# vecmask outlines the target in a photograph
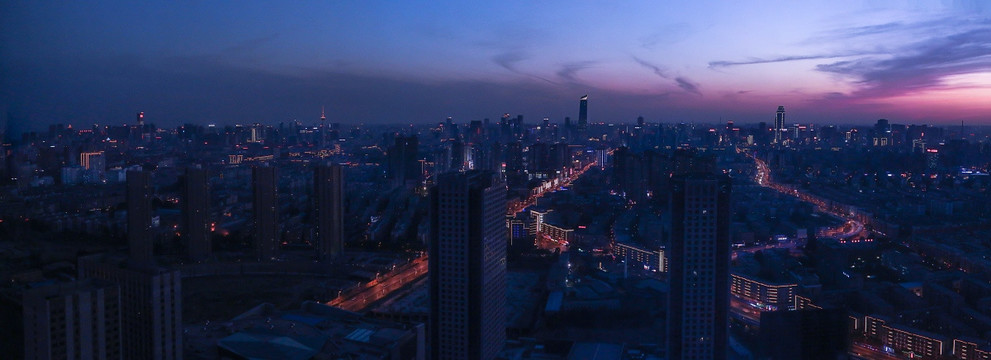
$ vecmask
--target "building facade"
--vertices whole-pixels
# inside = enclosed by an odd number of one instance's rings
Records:
[[[492,360],[504,346],[506,323],[506,232],[504,227],[507,189],[503,183],[497,181],[494,173],[487,171],[471,171],[441,174],[431,194],[430,213],[430,260],[429,264],[431,320],[430,332],[432,359],[475,359]]]
[[[318,257],[322,260],[335,258],[343,251],[343,194],[344,180],[342,167],[336,163],[332,165],[318,165],[314,171],[314,207],[316,212],[317,226],[317,241]]]
[[[709,173],[693,173],[674,177],[672,181],[671,213],[672,217],[672,238],[670,248],[669,276],[671,287],[669,294],[668,325],[668,356],[673,359],[725,359],[727,355],[729,291],[729,249],[730,199],[731,187],[728,177]]]

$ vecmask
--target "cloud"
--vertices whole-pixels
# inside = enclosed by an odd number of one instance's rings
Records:
[[[577,73],[594,65],[597,62],[591,61],[580,61],[578,62],[574,62],[563,64],[556,74],[557,76],[570,83],[577,83],[580,81],[576,78]]]
[[[517,64],[524,60],[528,59],[530,55],[523,51],[518,49],[507,50],[492,57],[492,61],[501,67],[511,72],[535,79],[537,79],[552,84],[558,84],[550,79],[533,74],[521,71],[517,68]]]
[[[702,95],[700,91],[700,86],[696,83],[683,76],[677,76],[673,78],[660,66],[634,56],[633,60],[643,67],[652,71],[656,75],[667,80],[674,80],[675,85],[685,91],[691,93],[698,95]]]
[[[763,64],[784,62],[810,60],[829,59],[853,56],[855,56],[850,54],[840,54],[836,55],[815,55],[793,56],[786,56],[768,59],[760,58],[751,58],[745,61],[712,61],[708,63],[709,68],[716,68],[749,65]]]
[[[650,70],[655,74],[662,78],[666,79],[670,78],[663,69],[659,66],[646,61],[634,56],[633,59],[641,66]]]
[[[870,56],[818,65],[817,71],[835,74],[851,78],[860,88],[850,95],[865,97],[885,97],[896,96],[934,88],[947,88],[945,81],[948,76],[991,72],[991,23],[987,23],[983,28],[967,30],[945,36],[923,39],[907,45],[889,57]]]
[[[701,96],[701,93],[699,89],[699,85],[683,77],[676,77],[675,80],[679,88],[680,88],[688,92],[696,94]]]

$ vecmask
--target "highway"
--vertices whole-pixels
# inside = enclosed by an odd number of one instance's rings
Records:
[[[398,268],[367,283],[362,284],[357,288],[330,301],[325,304],[351,311],[358,312],[363,310],[375,302],[383,299],[395,291],[418,280],[427,274],[428,268],[428,255],[422,255],[411,262]]]
[[[359,312],[376,302],[385,298],[394,292],[420,279],[428,273],[428,256],[424,254],[411,262],[396,269],[345,293],[326,303],[328,305],[338,307],[345,310]],[[569,185],[593,166],[596,162],[592,162],[575,172],[558,185],[532,195],[525,201],[507,209],[507,213],[513,215],[536,203],[537,199],[564,186]],[[562,247],[562,251],[567,250],[567,244],[556,244]]]
[[[561,187],[569,186],[571,183],[582,175],[596,163],[593,161],[585,166],[581,169],[572,173],[569,177],[559,183],[560,185],[548,187],[541,191],[535,194],[531,194],[528,198],[521,202],[511,204],[507,210],[507,215],[513,216],[523,211],[528,207],[535,205],[538,199],[549,193],[557,191]]]
[[[816,205],[817,210],[834,216],[846,220],[844,224],[833,228],[824,230],[820,235],[831,237],[843,240],[859,236],[865,237],[870,235],[862,223],[854,219],[848,214],[844,213],[840,207],[817,196],[783,185],[772,182],[771,173],[765,161],[747,152],[746,156],[750,157],[755,163],[757,167],[757,174],[754,180],[760,185],[772,189],[780,193],[794,197],[806,202]]]

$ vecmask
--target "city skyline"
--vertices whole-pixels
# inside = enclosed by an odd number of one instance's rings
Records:
[[[171,4],[5,4],[0,89],[5,96],[0,108],[10,134],[50,124],[115,124],[128,122],[135,111],[148,111],[148,121],[168,128],[182,123],[242,123],[315,122],[320,107],[326,106],[329,121],[348,123],[432,123],[453,115],[460,123],[510,113],[562,123],[565,116],[577,118],[573,97],[588,93],[593,104],[589,111],[589,122],[631,122],[642,114],[649,122],[771,122],[768,109],[785,104],[794,122],[867,124],[883,117],[898,123],[987,124],[991,108],[979,100],[988,90],[989,7],[979,2],[960,1],[947,4],[869,4],[856,3],[675,5],[637,4],[546,4],[537,6],[512,3],[469,5],[438,3],[413,7],[397,4],[305,4],[297,8],[271,8],[260,3],[175,5]]]

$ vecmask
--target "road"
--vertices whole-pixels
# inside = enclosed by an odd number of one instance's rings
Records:
[[[824,230],[821,235],[832,237],[842,240],[859,236],[865,236],[870,235],[862,223],[854,219],[848,214],[844,213],[842,207],[838,206],[819,197],[799,190],[794,188],[772,182],[771,173],[766,162],[751,154],[745,154],[754,161],[757,167],[757,174],[754,180],[760,185],[809,203],[816,205],[817,210],[845,220],[847,221],[843,224],[834,228]]]
[[[358,288],[340,296],[326,303],[328,305],[338,307],[345,310],[357,312],[363,310],[370,305],[386,297],[395,291],[418,280],[427,274],[428,266],[428,255],[423,255],[413,260],[412,262],[362,285]]]
[[[571,183],[582,175],[597,162],[592,162],[587,164],[581,169],[574,172],[557,186],[548,188],[536,194],[532,194],[524,201],[513,204],[511,204],[507,210],[508,215],[513,216],[524,210],[528,207],[535,205],[538,199],[549,193],[557,191],[561,187],[569,186]]]

